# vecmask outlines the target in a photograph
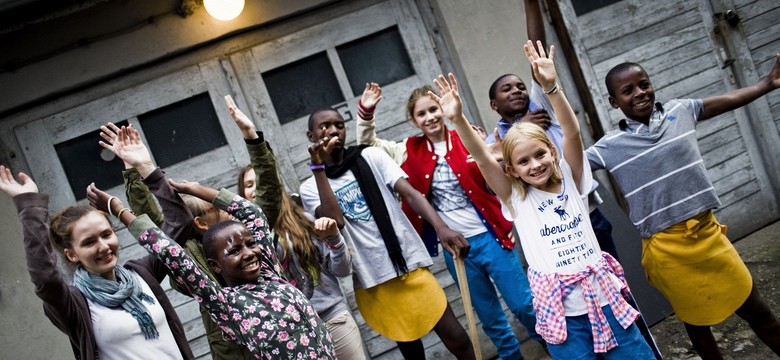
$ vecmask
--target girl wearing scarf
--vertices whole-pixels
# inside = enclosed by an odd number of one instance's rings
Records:
[[[160,261],[151,256],[128,261],[124,266],[118,266],[119,241],[106,214],[87,205],[72,206],[55,215],[48,224],[48,195],[38,193],[38,187],[28,175],[21,172],[16,180],[8,167],[0,166],[0,190],[13,197],[23,229],[28,269],[37,295],[43,302],[45,314],[57,328],[68,334],[76,359],[192,359],[193,355],[187,342],[182,325],[160,284],[167,274],[167,269]],[[67,284],[57,266],[55,252],[53,242],[67,262],[75,267],[72,284]],[[166,229],[171,228],[172,222],[193,220],[166,216]],[[119,207],[120,201],[112,196],[108,201],[108,209]],[[182,234],[171,232],[172,238],[178,240]]]

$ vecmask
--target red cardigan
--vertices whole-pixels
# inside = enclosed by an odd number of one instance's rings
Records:
[[[515,242],[511,234],[512,222],[505,219],[501,211],[501,206],[497,197],[488,190],[488,186],[475,162],[466,160],[469,153],[454,130],[449,130],[447,138],[447,151],[445,159],[458,179],[461,186],[469,197],[475,209],[488,230],[496,236],[496,241],[504,248],[509,250],[513,249]],[[407,158],[401,166],[408,176],[409,183],[426,197],[429,196],[433,173],[439,156],[434,153],[433,144],[423,135],[408,138],[406,142]],[[434,250],[437,242],[434,231],[423,231],[425,222],[405,201],[401,207],[413,225],[427,245],[434,244]],[[432,251],[429,245],[430,255],[437,255],[437,250]]]

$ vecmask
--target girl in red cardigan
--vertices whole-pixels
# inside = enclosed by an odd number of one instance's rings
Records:
[[[465,236],[472,247],[465,264],[472,302],[485,332],[492,340],[501,359],[521,359],[519,344],[500,305],[496,289],[497,287],[511,311],[527,329],[532,338],[543,341],[534,331],[535,320],[529,283],[514,246],[515,242],[512,236],[512,223],[504,218],[497,198],[489,191],[476,163],[472,160],[455,131],[447,128],[440,106],[427,93],[433,90],[429,85],[414,90],[409,98],[406,111],[409,120],[423,132],[399,142],[377,139],[373,114],[377,104],[381,99],[381,89],[377,83],[369,83],[366,87],[359,103],[358,144],[377,146],[385,150],[407,173],[409,183],[426,197],[449,227]],[[431,255],[438,255],[438,244],[434,230],[405,203],[402,208],[425,242]],[[452,254],[445,251],[444,256],[448,269],[457,283]]]

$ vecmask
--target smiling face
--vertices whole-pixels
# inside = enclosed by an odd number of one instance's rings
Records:
[[[119,241],[117,237],[105,215],[98,211],[90,211],[72,224],[70,248],[64,248],[64,253],[68,260],[81,265],[89,272],[110,280],[115,280],[115,274],[114,269],[117,264],[118,258]]]
[[[554,150],[546,143],[536,139],[525,139],[516,144],[511,151],[510,161],[507,163],[506,168],[507,173],[516,178],[518,178],[530,186],[549,192],[557,192],[558,184],[554,181],[550,181],[556,170],[556,159]]]
[[[525,84],[520,78],[515,75],[506,75],[495,81],[495,96],[490,101],[491,108],[508,121],[512,121],[516,115],[524,113],[528,110],[528,102],[529,98],[528,91]]]
[[[216,273],[221,274],[229,286],[233,286],[256,282],[260,275],[260,259],[263,252],[255,239],[241,223],[231,221],[220,227],[213,233],[213,239],[207,240],[213,242],[210,246],[207,256],[209,256],[208,263]]]
[[[648,75],[642,68],[638,66],[631,66],[610,76],[608,84],[610,94],[609,98],[609,102],[612,107],[621,109],[625,116],[631,119],[647,124],[653,111],[655,102],[654,89]]]
[[[428,96],[423,96],[416,101],[412,112],[414,124],[421,129],[424,135],[433,142],[439,142],[445,140],[445,136],[446,128],[444,123],[444,119],[441,108],[438,103]]]

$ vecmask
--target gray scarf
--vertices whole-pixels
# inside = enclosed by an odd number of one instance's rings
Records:
[[[131,314],[137,321],[146,340],[160,337],[153,320],[142,301],[151,304],[155,304],[155,299],[142,291],[141,286],[137,283],[134,275],[124,267],[115,266],[116,281],[107,280],[100,276],[88,272],[83,267],[79,267],[75,272],[73,279],[74,286],[82,292],[89,300],[106,307],[115,309],[120,307]]]

